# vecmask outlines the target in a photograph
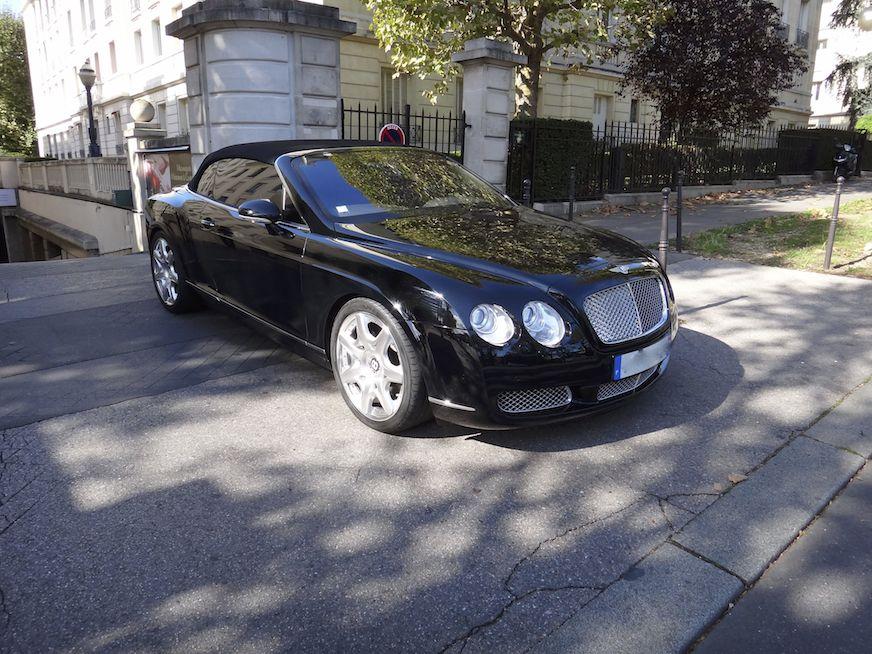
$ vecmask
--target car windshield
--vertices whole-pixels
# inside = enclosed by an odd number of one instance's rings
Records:
[[[371,222],[387,217],[411,215],[442,211],[448,208],[484,207],[502,209],[510,207],[512,203],[490,186],[447,157],[416,148],[369,147],[312,153],[292,159],[290,164],[308,187],[323,211],[340,222]]]

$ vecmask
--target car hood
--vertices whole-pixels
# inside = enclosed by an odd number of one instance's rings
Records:
[[[447,208],[398,217],[385,218],[375,222],[361,222],[336,225],[337,234],[398,255],[409,255],[488,275],[536,285],[546,290],[553,289],[572,295],[577,285],[595,278],[622,276],[635,269],[657,267],[648,251],[629,239],[608,231],[578,225],[522,207],[503,209]]]

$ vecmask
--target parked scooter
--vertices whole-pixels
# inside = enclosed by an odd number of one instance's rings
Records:
[[[858,157],[859,155],[855,147],[849,144],[837,144],[837,151],[833,159],[835,167],[833,180],[835,181],[840,177],[847,179],[854,175],[857,169]]]

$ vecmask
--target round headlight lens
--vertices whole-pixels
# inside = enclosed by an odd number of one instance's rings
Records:
[[[470,314],[470,324],[475,332],[484,340],[492,345],[501,346],[508,342],[515,333],[515,325],[510,315],[500,305],[483,304],[475,306]]]
[[[565,323],[557,311],[544,302],[534,301],[528,303],[524,308],[522,316],[524,326],[530,335],[538,342],[548,347],[556,347],[563,339],[566,333]]]

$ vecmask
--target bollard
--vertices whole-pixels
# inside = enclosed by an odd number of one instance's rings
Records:
[[[576,166],[572,165],[570,168],[569,195],[569,210],[568,219],[573,221],[576,190]]]
[[[679,170],[677,174],[677,186],[676,231],[676,252],[682,252],[682,228],[683,192],[683,183],[685,174],[683,170]]]
[[[660,240],[658,246],[658,259],[663,269],[667,269],[668,235],[669,203],[670,189],[667,187],[662,190],[663,199]]]
[[[825,270],[829,270],[831,266],[832,255],[838,219],[841,195],[845,178],[841,176],[837,179],[833,212],[830,218],[828,236],[825,253],[824,266]]]
[[[522,183],[522,201],[524,205],[528,206],[532,206],[531,197],[531,181],[529,178],[525,178]]]

